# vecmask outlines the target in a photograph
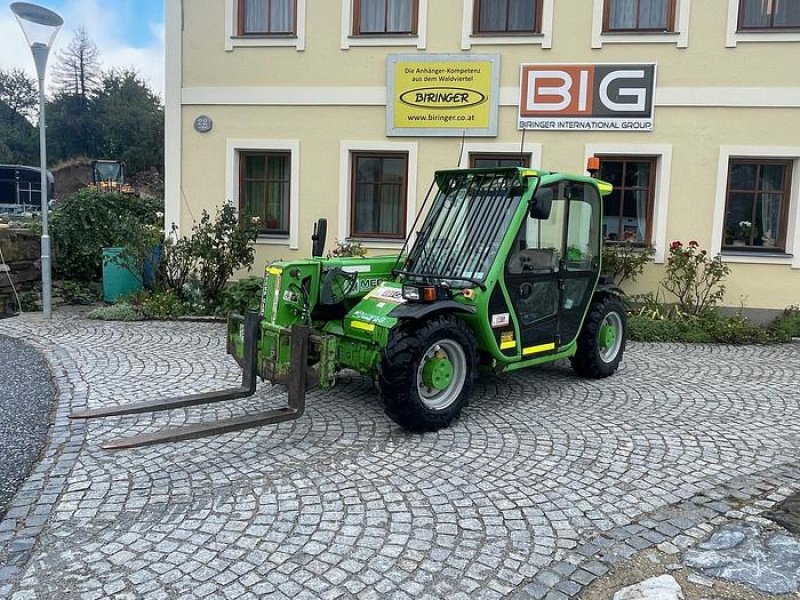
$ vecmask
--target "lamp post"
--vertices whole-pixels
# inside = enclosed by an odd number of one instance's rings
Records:
[[[21,27],[31,49],[37,72],[39,88],[40,169],[41,173],[41,210],[42,226],[41,249],[42,295],[43,317],[47,319],[51,318],[52,285],[51,274],[50,240],[48,228],[48,188],[46,150],[45,104],[45,75],[48,56],[54,40],[63,23],[62,17],[49,9],[26,2],[12,2],[10,7]]]

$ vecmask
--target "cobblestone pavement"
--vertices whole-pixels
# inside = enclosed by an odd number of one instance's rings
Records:
[[[708,534],[710,522],[735,509],[776,501],[800,488],[798,432],[800,424],[800,346],[724,347],[631,344],[619,374],[605,381],[576,380],[566,363],[501,377],[478,384],[473,402],[455,426],[435,434],[408,435],[384,417],[371,383],[357,376],[344,377],[332,393],[312,393],[302,420],[213,438],[126,451],[102,451],[97,444],[118,436],[230,416],[286,401],[281,390],[263,385],[256,397],[219,406],[70,423],[70,410],[213,389],[239,381],[239,370],[224,354],[223,325],[187,323],[100,323],[58,314],[49,324],[30,316],[1,322],[0,333],[28,338],[44,351],[54,371],[60,405],[44,459],[16,496],[0,529],[0,598],[316,598],[357,597],[428,598],[572,598],[593,581],[640,550],[666,542],[683,549]]]

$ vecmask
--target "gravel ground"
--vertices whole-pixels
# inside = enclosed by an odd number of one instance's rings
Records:
[[[4,357],[0,365],[0,454],[3,458],[0,462],[0,520],[5,513],[7,505],[33,466],[45,443],[55,391],[47,364],[42,355],[19,340],[0,335],[0,357]]]

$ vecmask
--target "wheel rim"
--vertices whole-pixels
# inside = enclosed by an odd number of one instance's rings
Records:
[[[430,410],[442,410],[447,408],[459,397],[464,385],[467,370],[466,355],[461,345],[456,341],[449,339],[442,339],[431,345],[422,356],[417,372],[417,392],[423,404]]]
[[[602,360],[607,363],[611,362],[615,359],[619,352],[622,344],[623,336],[623,329],[622,320],[619,314],[615,312],[609,312],[602,321],[598,335],[599,349],[599,355]]]

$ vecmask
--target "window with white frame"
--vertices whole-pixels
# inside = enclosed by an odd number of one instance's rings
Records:
[[[585,149],[585,159],[595,156],[600,158],[601,168],[600,179],[609,178],[616,188],[611,196],[604,197],[604,231],[606,240],[612,243],[628,240],[635,245],[652,245],[655,250],[655,263],[663,263],[666,258],[667,236],[667,220],[669,209],[671,180],[672,146],[667,144],[586,144]]]
[[[263,36],[276,35],[294,35],[296,31],[296,0],[238,0],[238,34],[243,36],[250,35],[259,35]]]
[[[469,50],[472,45],[485,44],[497,45],[510,44],[535,44],[547,48],[552,48],[552,39],[554,0],[463,0],[462,50]]]
[[[736,47],[739,42],[758,42],[762,43],[779,42],[800,42],[800,0],[728,0],[728,15],[727,24],[726,47]]]
[[[237,47],[293,47],[300,51],[305,50],[305,24],[306,0],[224,0],[225,12],[225,51],[232,51]]]
[[[353,15],[353,36],[368,35],[389,35],[416,34],[417,28],[417,16],[418,4],[417,0],[354,0]]]
[[[526,143],[523,149],[518,143],[478,142],[465,142],[462,147],[459,163],[459,168],[508,167],[518,166],[537,169],[541,167],[542,143]]]
[[[406,228],[408,173],[408,154],[404,152],[351,152],[352,173],[351,178],[350,233],[352,237],[363,238],[404,239]]]
[[[663,43],[674,44],[680,48],[688,47],[689,17],[691,0],[593,0],[592,48],[600,48],[607,43]]]
[[[246,139],[229,139],[225,140],[227,149],[225,179],[226,198],[244,213],[258,218],[260,233],[257,243],[281,245],[294,249],[298,249],[300,176],[300,144],[298,140]]]
[[[761,264],[784,264],[800,270],[800,146],[720,146],[710,253],[721,253],[725,262]]]
[[[786,247],[786,237],[793,161],[744,158],[730,159],[729,165],[723,229],[723,249],[743,249],[750,251],[784,252]]]
[[[474,0],[473,34],[486,34],[499,35],[523,33],[539,33],[541,29],[541,10],[542,4],[541,0]]]
[[[605,5],[603,31],[608,32],[669,32],[674,31],[675,8],[675,0],[606,0]]]
[[[288,236],[290,220],[291,153],[283,151],[241,151],[239,155],[239,207],[242,212],[252,217],[258,218],[261,234]]]
[[[792,30],[800,31],[800,2],[796,0],[740,0],[739,8],[738,27],[739,31],[769,31]]]
[[[340,144],[339,197],[337,239],[361,239],[371,248],[396,249],[402,245],[416,216],[416,195],[418,143],[414,142],[352,141],[342,140]]]
[[[601,156],[599,178],[613,185],[613,191],[603,199],[603,235],[607,243],[629,242],[642,246],[651,243],[653,211],[655,196],[655,185],[657,170],[657,158],[645,156]]]
[[[530,152],[516,153],[484,152],[471,152],[469,155],[469,164],[470,168],[494,168],[517,167],[531,167],[531,156]]]
[[[413,46],[419,49],[425,49],[428,0],[342,0],[342,16],[341,49],[362,46]]]

